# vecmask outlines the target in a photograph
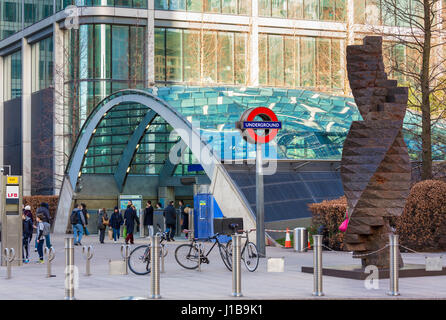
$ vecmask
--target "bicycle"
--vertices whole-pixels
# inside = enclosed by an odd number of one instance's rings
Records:
[[[151,244],[146,245],[141,245],[132,250],[129,256],[128,261],[128,266],[132,272],[138,275],[145,275],[151,272],[150,264],[151,260]],[[167,232],[161,232],[163,233],[157,232],[159,233],[155,234],[160,236],[160,256],[166,257],[168,251],[165,246],[165,242],[167,241]],[[159,229],[161,229],[160,225],[157,225]]]
[[[218,245],[219,251],[224,264],[229,271],[233,271],[228,262],[226,247],[218,239],[219,233],[207,238],[206,242],[207,241],[216,240],[212,246],[207,253],[203,252],[198,243],[198,238],[191,239],[191,242],[187,244],[183,244],[177,247],[175,251],[175,258],[178,264],[184,268],[189,269],[194,269],[198,268],[200,261],[200,264],[204,263],[209,264],[209,260],[208,256],[215,246]]]
[[[237,231],[247,235],[240,237],[246,240],[241,250],[241,258],[249,272],[253,272],[257,269],[259,261],[259,256],[256,245],[250,241],[248,236],[250,232],[255,231],[254,229],[249,230],[239,230]],[[226,248],[228,255],[228,263],[232,266],[232,240],[229,240],[226,246]],[[231,226],[235,234],[235,229],[239,226],[236,224]]]

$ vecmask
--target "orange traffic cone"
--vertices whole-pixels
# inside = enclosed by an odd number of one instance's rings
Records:
[[[286,231],[285,246],[285,248],[292,248],[292,247],[289,231],[287,227]]]
[[[307,246],[308,250],[311,250],[312,249],[311,244],[310,240],[309,242],[308,240],[308,245]]]

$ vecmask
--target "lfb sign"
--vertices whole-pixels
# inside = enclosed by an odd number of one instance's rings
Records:
[[[259,107],[255,108],[251,108],[245,111],[242,115],[239,122],[236,123],[236,127],[240,130],[242,135],[244,139],[250,143],[255,144],[261,144],[268,143],[274,139],[277,134],[279,129],[281,129],[281,122],[279,122],[277,117],[275,113],[270,109],[265,107]],[[263,130],[264,134],[262,135],[258,134],[257,130]],[[255,121],[256,117],[260,118],[263,121]]]
[[[19,199],[19,186],[7,186],[6,189],[6,199]]]

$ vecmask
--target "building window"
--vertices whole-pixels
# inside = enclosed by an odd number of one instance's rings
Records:
[[[53,81],[53,37],[50,37],[35,43],[31,46],[31,66],[32,70],[31,71],[32,79],[31,84],[32,88],[32,92],[34,92],[47,88],[51,86]]]
[[[246,79],[246,70],[248,64],[246,60],[246,49],[247,41],[246,34],[227,32],[173,29],[156,28],[155,33],[155,79],[158,81],[194,83],[198,84],[209,83],[245,84]]]
[[[251,0],[155,0],[154,4],[156,10],[162,10],[185,11],[196,12],[217,13],[241,15],[250,15],[251,7]]]
[[[118,25],[90,24],[80,26],[79,30],[72,29],[67,35],[66,40],[71,53],[66,61],[68,78],[66,82],[65,91],[67,96],[70,121],[72,127],[70,131],[71,137],[75,137],[78,130],[98,102],[113,92],[123,89],[132,88],[144,88],[146,84],[146,44],[147,44],[145,27]]]
[[[58,0],[62,2],[64,8],[70,5],[83,6],[113,6],[117,7],[140,8],[147,8],[147,0]]]
[[[261,34],[259,37],[259,81],[260,85],[274,86],[297,87],[308,87],[317,88],[324,91],[330,91],[333,89],[342,89],[343,85],[344,66],[342,50],[344,45],[344,40],[323,38],[271,35]]]
[[[3,88],[4,102],[21,96],[22,94],[22,72],[21,63],[22,65],[21,56],[21,50],[7,56],[3,57]]]
[[[346,0],[259,0],[259,16],[270,17],[296,19],[316,20],[327,21],[333,21],[344,22],[346,14],[345,12],[346,8],[345,3]]]
[[[167,29],[166,32],[166,81],[182,81],[182,51],[183,47],[182,40],[182,31],[178,29]]]

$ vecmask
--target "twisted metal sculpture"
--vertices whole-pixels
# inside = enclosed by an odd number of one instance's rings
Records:
[[[408,87],[397,87],[397,80],[388,80],[384,68],[381,37],[365,37],[362,45],[352,45],[347,47],[347,68],[350,85],[354,98],[363,120],[353,122],[344,144],[341,165],[341,174],[345,195],[347,199],[349,223],[344,239],[346,249],[361,257],[363,266],[375,265],[379,268],[388,268],[389,264],[388,249],[373,253],[386,245],[391,231],[390,218],[401,215],[410,189],[411,167],[407,148],[403,138],[402,127],[407,105]],[[402,267],[402,260],[400,256],[400,262]]]

